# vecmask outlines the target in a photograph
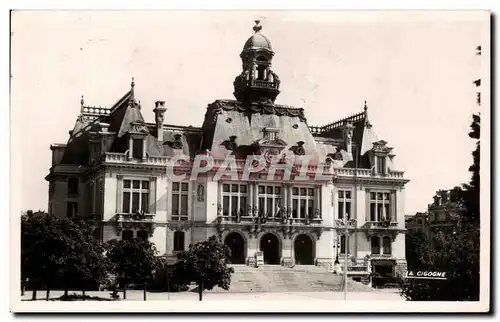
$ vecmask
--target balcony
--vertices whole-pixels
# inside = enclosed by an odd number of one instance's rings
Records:
[[[146,158],[142,159],[137,159],[129,157],[128,153],[116,153],[106,152],[103,157],[103,162],[109,164],[136,164],[156,166],[166,166],[168,162],[168,158],[165,156],[152,156],[146,155]]]
[[[398,226],[398,222],[393,221],[387,222],[389,221],[367,221],[363,226],[363,228],[372,229],[388,229],[397,228]]]
[[[334,174],[341,177],[354,177],[363,178],[376,177],[392,179],[404,179],[404,171],[400,171],[390,170],[385,174],[376,174],[370,169],[365,169],[343,168],[334,168]]]
[[[142,223],[153,222],[154,220],[155,214],[151,214],[131,213],[118,213],[116,216],[116,220],[117,222],[128,223]]]
[[[275,82],[270,82],[262,80],[251,80],[250,85],[252,87],[270,89],[278,89],[278,84]]]
[[[170,221],[177,222],[185,222],[189,220],[189,218],[188,214],[180,214],[176,212],[176,213],[171,215],[170,220]]]
[[[295,224],[301,224],[305,225],[316,224],[320,224],[322,220],[319,209],[316,210],[316,215],[304,218],[295,218],[289,215],[282,216],[278,214],[273,216],[274,215],[267,215],[267,216],[263,213],[258,214],[251,211],[247,212],[243,211],[236,213],[223,213],[222,209],[219,204],[218,221],[220,223],[247,223],[262,224],[282,224],[286,225]]]

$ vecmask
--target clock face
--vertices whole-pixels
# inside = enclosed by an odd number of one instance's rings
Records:
[[[263,156],[266,161],[266,162],[270,163],[273,159],[274,158],[278,155],[279,151],[275,149],[266,149],[268,150],[264,151]]]

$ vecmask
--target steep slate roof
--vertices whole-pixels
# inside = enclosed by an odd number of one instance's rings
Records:
[[[289,155],[294,153],[288,151],[302,141],[307,156],[313,156],[313,160],[317,160],[319,153],[314,138],[309,129],[302,109],[282,105],[255,103],[246,105],[234,100],[218,100],[209,105],[202,128],[204,134],[202,148],[210,150],[213,157],[218,158],[223,158],[234,152],[227,149],[225,144],[232,136],[236,136],[236,142],[241,149],[247,149],[238,156],[243,158],[245,154],[251,153],[251,146],[264,138],[264,129],[268,128],[275,129],[278,139],[284,141],[286,145],[283,150]]]
[[[346,163],[343,167],[350,168],[370,168],[369,158],[366,154],[367,151],[363,151],[363,146],[370,145],[371,150],[372,143],[370,138],[372,133],[371,126],[366,118],[366,109],[365,112],[361,112],[320,127],[315,126],[311,126],[311,130],[317,139],[318,140],[323,141],[326,137],[334,142],[338,142],[337,146],[342,149],[345,149],[345,146],[343,136],[343,128],[347,123],[351,123],[354,127],[352,140],[353,144],[352,153],[353,151],[353,160]]]

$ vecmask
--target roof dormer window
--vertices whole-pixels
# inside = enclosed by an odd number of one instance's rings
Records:
[[[142,159],[144,155],[143,144],[144,139],[133,139],[132,156],[135,159]]]
[[[376,159],[376,164],[377,174],[386,174],[386,157],[384,156],[377,156]]]

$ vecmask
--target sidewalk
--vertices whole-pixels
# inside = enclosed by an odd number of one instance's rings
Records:
[[[296,301],[333,300],[344,300],[344,292],[303,292],[249,293],[216,293],[204,292],[203,297],[204,301],[229,301],[233,300],[240,301],[250,300],[273,301]],[[392,290],[387,289],[373,292],[347,292],[347,300],[354,301],[404,301],[404,298],[400,296],[397,290]],[[194,292],[183,292],[166,294],[166,292],[147,292],[147,301],[165,301],[169,300],[178,301],[198,301],[198,294]],[[139,290],[127,290],[127,301],[143,301],[143,292]],[[97,296],[108,299],[110,298],[108,291],[88,291],[86,295],[93,296]],[[60,297],[64,291],[51,291],[50,298],[53,299]],[[45,291],[37,291],[37,300],[41,301],[45,300]],[[30,300],[32,293],[28,290],[23,297],[23,300]],[[119,292],[120,298],[123,298],[123,292]],[[75,293],[70,291],[69,294]],[[76,293],[81,294],[81,292]]]

